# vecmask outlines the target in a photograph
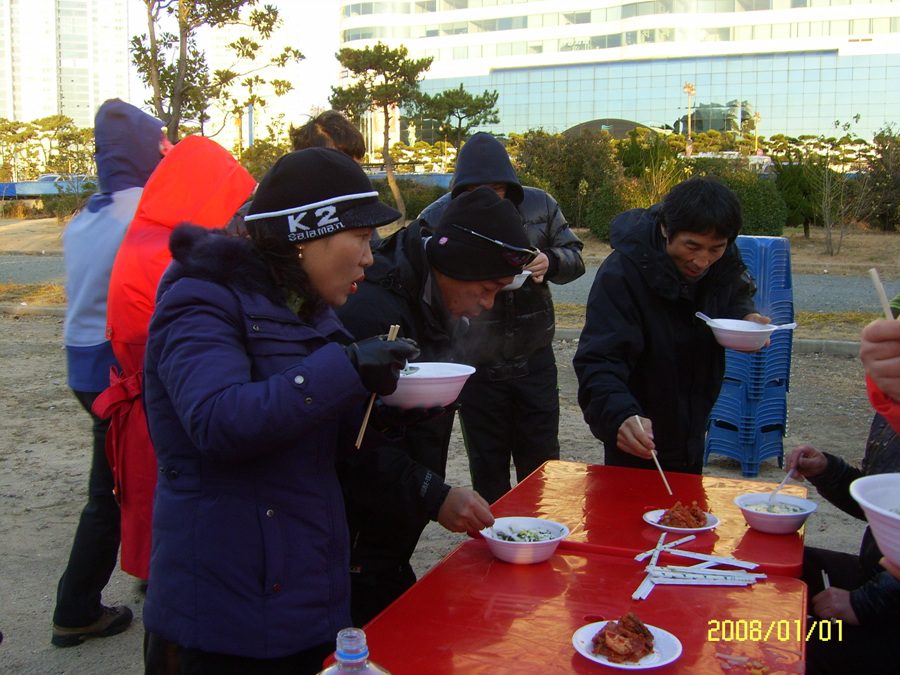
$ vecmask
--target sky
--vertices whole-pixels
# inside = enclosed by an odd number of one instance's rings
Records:
[[[259,4],[271,4],[278,8],[286,25],[297,35],[293,45],[306,56],[297,69],[301,81],[293,81],[296,92],[297,109],[307,113],[312,106],[328,108],[327,100],[331,93],[330,87],[335,84],[338,71],[338,63],[334,56],[339,48],[339,4],[333,0],[261,0]],[[146,6],[142,0],[128,0],[129,26],[132,35],[146,32]],[[143,85],[137,75],[132,74],[132,102],[139,106],[146,98]]]

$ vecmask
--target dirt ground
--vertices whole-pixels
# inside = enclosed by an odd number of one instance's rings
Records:
[[[0,315],[0,493],[0,628],[6,637],[0,647],[0,674],[47,674],[126,675],[141,672],[142,598],[132,577],[117,571],[104,594],[104,603],[130,605],[135,611],[135,625],[120,636],[92,641],[71,649],[56,649],[50,645],[50,627],[57,581],[64,567],[78,516],[86,494],[91,424],[66,385],[65,355],[61,342],[62,320],[54,317]],[[789,422],[785,450],[807,442],[859,462],[872,413],[864,391],[861,364],[852,357],[794,354],[789,401]],[[570,363],[576,344],[559,340],[556,344],[560,378],[562,460],[602,463],[602,451],[583,421],[575,399],[575,380]],[[855,553],[865,526],[824,503],[806,526],[807,543]],[[466,536],[448,533],[432,523],[422,540],[414,560],[418,574],[425,572]],[[457,433],[452,448],[447,480],[453,485],[470,486],[462,441]],[[740,468],[735,461],[713,455],[706,470],[707,474],[740,477]],[[778,482],[783,475],[773,458],[761,467],[759,480]]]

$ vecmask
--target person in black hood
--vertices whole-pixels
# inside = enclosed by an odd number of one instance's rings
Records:
[[[337,312],[342,323],[358,339],[383,333],[392,323],[400,326],[399,336],[414,339],[421,351],[418,361],[453,361],[454,346],[468,319],[490,309],[500,290],[535,257],[513,205],[485,186],[455,199],[429,236],[424,237],[416,222],[386,238],[374,254],[375,260],[355,292]],[[444,482],[453,418],[452,409],[411,410],[403,418],[386,418],[386,409],[376,404],[370,427],[403,425],[403,432],[396,434],[392,452],[383,447],[373,451],[356,453],[340,463],[338,469],[344,494],[351,539],[351,612],[355,626],[363,626],[416,581],[410,561],[423,529],[433,519],[452,532],[477,531],[494,523],[488,504],[475,490],[453,487]]]
[[[715,178],[691,178],[673,187],[660,204],[647,209],[632,209],[616,216],[610,224],[613,251],[599,268],[588,298],[586,320],[573,361],[579,384],[578,400],[593,434],[605,444],[605,464],[653,469],[652,453],[657,453],[662,468],[672,471],[701,474],[707,419],[721,389],[725,368],[724,348],[717,343],[710,328],[694,315],[698,310],[714,318],[744,319],[768,324],[771,320],[758,314],[752,300],[757,288],[747,273],[735,241],[742,225],[741,206],[734,192]]]
[[[583,244],[571,230],[555,199],[542,189],[521,186],[505,148],[495,137],[483,132],[471,136],[458,155],[452,191],[424,209],[417,222],[425,230],[438,221],[452,199],[485,184],[516,205],[531,245],[540,253],[524,270],[531,273],[518,289],[500,292],[493,308],[471,320],[468,332],[459,339],[460,358],[478,369],[467,382],[460,399],[460,415],[474,489],[491,503],[510,490],[510,463],[512,459],[519,482],[546,461],[559,458],[558,430],[559,408],[557,369],[552,348],[555,326],[554,306],[548,282],[565,285],[585,273],[581,252]]]

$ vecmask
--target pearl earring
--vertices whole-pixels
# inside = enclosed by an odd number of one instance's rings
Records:
[[[302,249],[303,248],[298,246],[298,259],[303,259],[303,254]]]

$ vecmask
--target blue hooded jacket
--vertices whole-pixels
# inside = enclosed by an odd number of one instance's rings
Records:
[[[161,159],[160,144],[164,123],[120,99],[111,99],[102,104],[95,118],[96,160],[101,191],[90,198],[85,208],[70,221],[63,234],[64,261],[66,270],[66,293],[68,301],[64,332],[67,353],[69,386],[75,391],[100,392],[109,385],[109,367],[116,364],[112,349],[106,337],[108,283],[115,257],[125,232],[135,212],[144,185]]]

